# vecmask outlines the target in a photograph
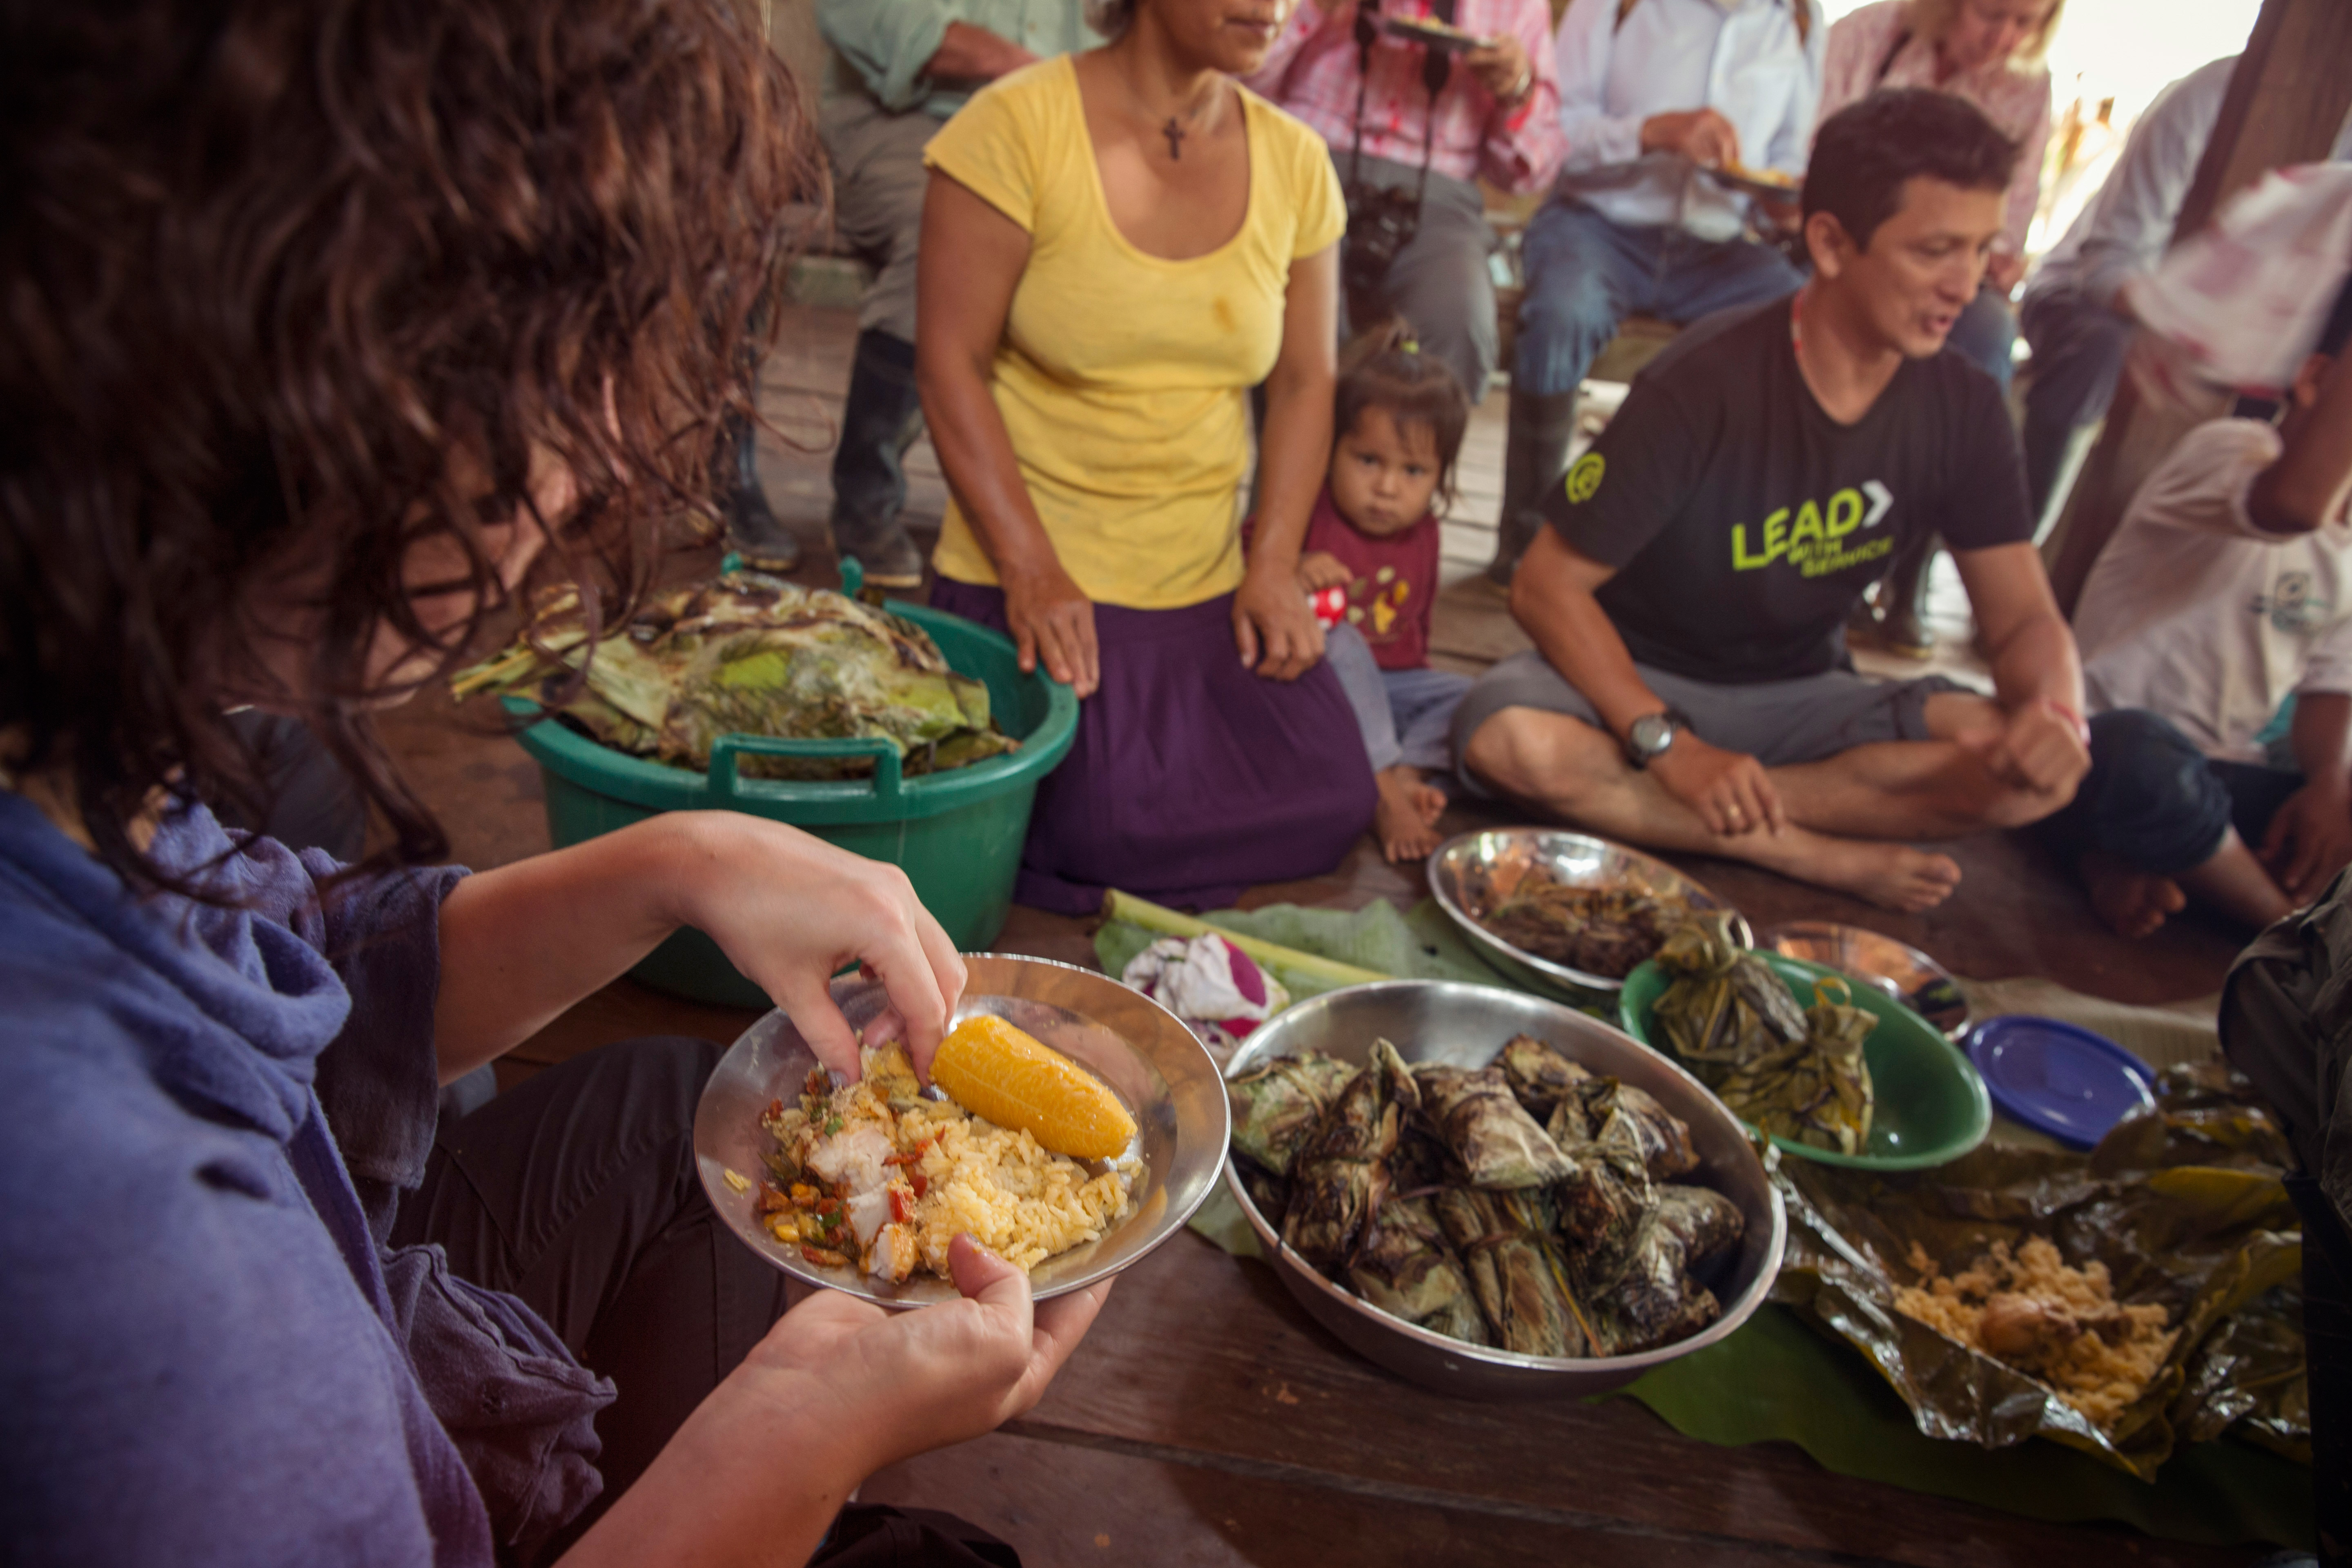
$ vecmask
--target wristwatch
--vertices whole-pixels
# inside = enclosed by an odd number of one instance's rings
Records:
[[[1650,763],[1668,750],[1680,731],[1689,726],[1689,719],[1678,710],[1670,708],[1637,718],[1630,726],[1623,742],[1624,754],[1629,764],[1636,770],[1645,769]]]

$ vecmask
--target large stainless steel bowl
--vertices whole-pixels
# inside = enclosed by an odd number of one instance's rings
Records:
[[[1159,1005],[1099,973],[1043,960],[994,954],[967,955],[969,980],[956,1019],[989,1013],[1003,1017],[1093,1071],[1121,1097],[1139,1124],[1143,1163],[1129,1215],[1103,1237],[1041,1262],[1030,1275],[1038,1300],[1083,1288],[1138,1262],[1187,1221],[1213,1188],[1230,1134],[1229,1105],[1213,1061],[1189,1029]],[[702,1183],[713,1206],[749,1247],[789,1275],[891,1307],[912,1307],[956,1298],[954,1285],[920,1268],[900,1286],[866,1277],[855,1268],[815,1266],[759,1225],[752,1205],[772,1139],[758,1123],[771,1100],[796,1100],[815,1058],[789,1018],[781,1010],[765,1016],[734,1043],[715,1069],[698,1107],[693,1136]],[[878,983],[836,980],[833,994],[853,1026],[862,1027],[883,1011],[887,1000]],[[730,1170],[755,1184],[740,1192],[726,1177]]]
[[[1686,904],[1695,909],[1731,909],[1730,905],[1696,880],[1656,858],[1607,840],[1567,830],[1528,826],[1473,831],[1448,840],[1427,862],[1427,878],[1433,898],[1468,940],[1504,973],[1544,994],[1586,1003],[1619,992],[1623,981],[1549,961],[1506,942],[1480,923],[1483,914],[1511,894],[1522,879],[1539,868],[1568,886],[1623,889]],[[1743,945],[1752,945],[1752,932],[1735,910],[1734,933]]]
[[[1345,988],[1300,1003],[1253,1032],[1226,1069],[1230,1078],[1269,1058],[1319,1050],[1349,1062],[1364,1062],[1373,1038],[1387,1038],[1408,1061],[1438,1061],[1471,1068],[1485,1066],[1515,1034],[1531,1034],[1592,1071],[1643,1089],[1688,1124],[1702,1166],[1683,1180],[1719,1190],[1738,1205],[1747,1223],[1739,1247],[1697,1272],[1723,1304],[1723,1316],[1698,1335],[1657,1350],[1613,1358],[1545,1358],[1468,1344],[1388,1316],[1328,1279],[1280,1242],[1276,1229],[1255,1205],[1229,1159],[1226,1180],[1278,1276],[1308,1311],[1352,1349],[1413,1383],[1463,1397],[1496,1400],[1588,1395],[1617,1387],[1649,1369],[1716,1342],[1735,1331],[1765,1300],[1780,1263],[1787,1228],[1781,1201],[1737,1119],[1694,1077],[1620,1031],[1564,1005],[1491,987],[1436,981],[1393,981]]]

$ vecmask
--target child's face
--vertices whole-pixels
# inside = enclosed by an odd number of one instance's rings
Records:
[[[1408,529],[1427,513],[1438,482],[1440,465],[1433,431],[1421,423],[1401,429],[1383,408],[1370,407],[1360,411],[1353,428],[1341,434],[1335,446],[1329,478],[1334,501],[1339,513],[1359,531],[1378,538]]]

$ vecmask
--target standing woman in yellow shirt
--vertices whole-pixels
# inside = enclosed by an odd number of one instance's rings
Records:
[[[1230,79],[1259,65],[1288,5],[1282,0],[1093,0],[1089,12],[1108,47],[1025,68],[982,91],[932,139],[919,282],[918,372],[926,416],[952,493],[938,549],[933,604],[1012,635],[1025,669],[1042,663],[1084,700],[1076,745],[1039,792],[1018,898],[1048,908],[1090,911],[1108,885],[1196,906],[1229,902],[1244,885],[1328,871],[1370,822],[1375,795],[1368,758],[1293,574],[1330,446],[1338,244],[1345,206],[1321,138]],[[1267,397],[1256,531],[1245,560],[1238,527],[1249,462],[1248,389],[1264,382]]]

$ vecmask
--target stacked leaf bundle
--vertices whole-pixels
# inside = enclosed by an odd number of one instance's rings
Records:
[[[1468,1342],[1544,1357],[1606,1357],[1657,1348],[1696,1333],[1720,1316],[1720,1302],[1691,1272],[1740,1239],[1744,1215],[1723,1194],[1671,1181],[1698,1167],[1688,1127],[1640,1089],[1590,1073],[1538,1039],[1512,1038],[1493,1065],[1475,1070],[1430,1062],[1409,1068],[1388,1040],[1376,1040],[1362,1069],[1318,1053],[1271,1060],[1231,1082],[1237,1163],[1255,1205],[1306,1261],[1388,1315]]]
[[[1654,1004],[1654,1016],[1673,1051],[1735,1114],[1773,1136],[1847,1155],[1864,1153],[1868,1142],[1873,1110],[1873,1086],[1862,1047],[1876,1021],[1868,1011],[1818,994],[1813,1007],[1801,1008],[1772,967],[1733,939],[1729,911],[1697,912],[1668,939],[1656,960],[1675,979]]]
[[[761,574],[738,572],[651,598],[626,626],[590,641],[579,593],[569,586],[542,595],[526,628],[508,650],[452,678],[456,697],[509,693],[534,698],[607,747],[698,771],[708,769],[713,742],[731,732],[798,739],[877,738],[892,743],[910,775],[964,766],[1018,748],[993,722],[985,685],[951,670],[934,642],[913,623],[830,591],[807,589]],[[802,779],[839,778],[871,773],[871,758],[744,758],[746,775]]]

